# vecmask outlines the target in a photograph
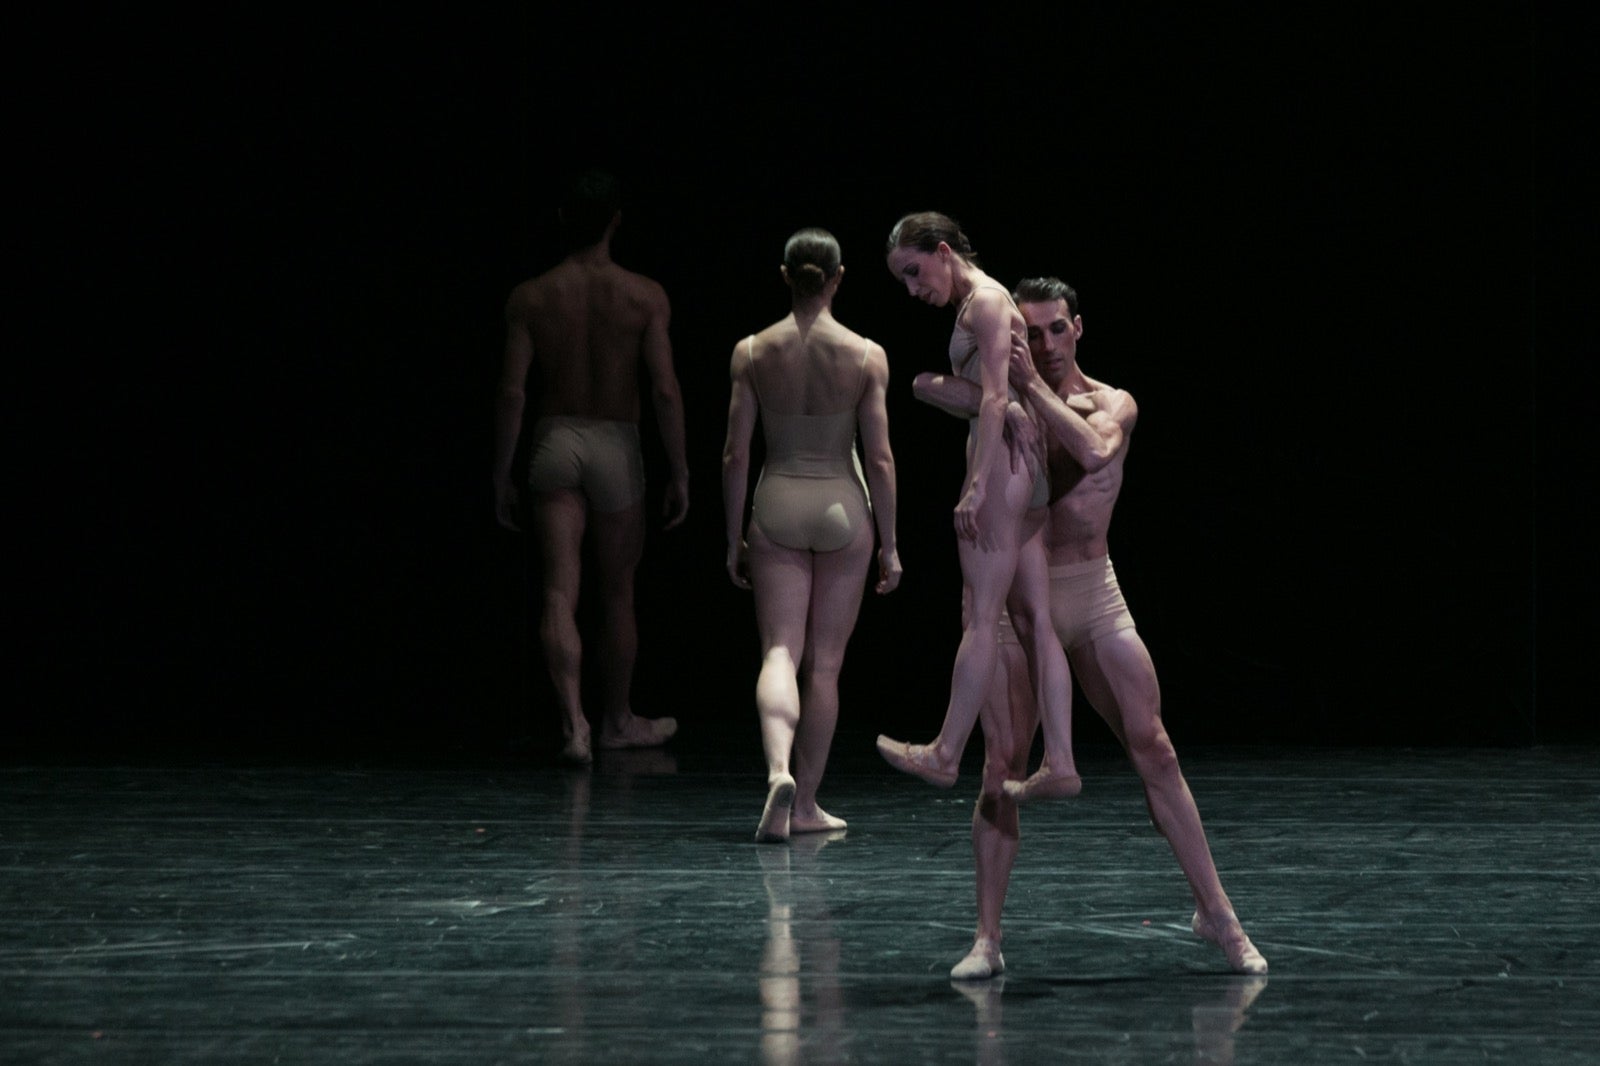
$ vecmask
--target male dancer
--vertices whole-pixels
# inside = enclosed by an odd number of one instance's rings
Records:
[[[575,179],[561,208],[561,220],[579,249],[547,272],[514,288],[508,300],[506,344],[496,412],[493,478],[498,522],[517,532],[519,493],[511,477],[530,382],[536,393],[527,449],[532,518],[544,567],[540,639],[563,717],[563,759],[579,764],[592,761],[591,732],[579,698],[582,649],[576,614],[584,533],[592,537],[601,605],[602,717],[598,741],[602,749],[656,746],[677,732],[673,718],[645,719],[632,714],[630,692],[637,647],[633,578],[644,544],[644,476],[639,444],[639,363],[645,367],[671,472],[663,507],[667,530],[683,522],[689,504],[683,405],[668,338],[669,302],[659,283],[614,264],[609,246],[621,220],[619,186],[611,175],[590,172]]]
[[[1143,782],[1152,819],[1172,847],[1195,897],[1194,932],[1221,947],[1235,972],[1265,974],[1268,964],[1244,933],[1217,875],[1200,817],[1160,718],[1159,688],[1153,665],[1118,589],[1108,554],[1107,535],[1138,410],[1130,394],[1086,377],[1076,363],[1076,346],[1083,330],[1076,292],[1055,277],[1024,280],[1014,295],[1028,327],[1027,348],[1013,348],[1010,379],[1046,430],[1052,504],[1045,538],[1051,571],[1051,620],[1085,696],[1118,737]],[[973,949],[951,971],[955,979],[986,979],[1002,972],[1000,916],[1018,846],[1018,803],[1029,799],[1023,776],[1038,716],[1026,687],[996,681],[996,694],[984,711],[985,759],[982,788],[973,823],[979,921]],[[962,415],[977,401],[967,381],[924,373],[914,382],[917,397]],[[1014,656],[1001,660],[1015,668]]]

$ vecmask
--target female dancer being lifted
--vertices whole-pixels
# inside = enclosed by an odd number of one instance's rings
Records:
[[[913,296],[935,306],[958,305],[949,353],[954,372],[982,387],[982,399],[977,416],[969,421],[966,479],[954,515],[960,563],[968,594],[963,634],[955,659],[949,705],[939,734],[925,746],[878,737],[879,752],[895,767],[944,788],[955,784],[962,752],[990,690],[997,664],[997,633],[1001,612],[1007,610],[1027,654],[1042,718],[1046,752],[1039,769],[1011,793],[1018,800],[1074,796],[1082,789],[1071,750],[1070,679],[1065,655],[1054,634],[1049,611],[1047,562],[1042,533],[1048,510],[1048,477],[1042,461],[1018,471],[1003,436],[1007,421],[1027,418],[1007,383],[1012,346],[1026,347],[1026,326],[1008,291],[978,268],[970,244],[954,220],[935,211],[907,215],[894,226],[887,241],[888,268]]]

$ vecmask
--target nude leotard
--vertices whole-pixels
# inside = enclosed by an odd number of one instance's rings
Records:
[[[857,418],[856,404],[843,411],[811,415],[773,412],[762,406],[753,363],[753,335],[747,347],[752,385],[762,412],[767,457],[753,497],[751,521],[771,540],[789,549],[825,552],[842,549],[854,540],[859,529],[870,521],[870,504],[855,446]],[[866,349],[862,354],[861,386],[857,391],[857,403],[865,385]]]
[[[956,322],[950,342],[949,355],[953,370],[958,376],[981,386],[981,366],[977,355],[979,347],[975,334],[962,324],[962,316],[968,304],[980,288],[992,288],[1004,294],[1008,303],[1015,307],[1010,295],[1002,286],[991,284],[976,286],[958,308]],[[1035,509],[1047,506],[1049,499],[1048,471],[1042,462],[1033,465],[1033,485],[1029,508]],[[977,429],[977,417],[969,418],[969,459]],[[1008,398],[1013,401],[1019,401],[1019,394],[1008,384]]]

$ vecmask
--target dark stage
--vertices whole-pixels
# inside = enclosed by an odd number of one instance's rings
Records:
[[[865,737],[842,737],[822,799],[851,823],[846,833],[760,846],[750,840],[764,794],[758,752],[690,738],[668,750],[611,754],[586,771],[540,765],[11,767],[0,774],[0,875],[7,911],[0,948],[0,1042],[6,1062],[660,1062],[1593,1063],[1600,1055],[1600,773],[1592,750],[1191,749],[1183,760],[1237,912],[1272,966],[1266,978],[1237,977],[1186,927],[1192,905],[1171,852],[1147,824],[1136,778],[1113,749],[1085,749],[1083,797],[1024,811],[1023,845],[1006,910],[1007,973],[990,983],[953,984],[946,973],[969,945],[974,914],[967,829],[976,774],[943,793],[884,768]]]
[[[647,1061],[1592,1062],[1600,1060],[1600,760],[1591,664],[1600,608],[1592,512],[1600,409],[1586,264],[1594,246],[1593,13],[1498,2],[1447,12],[1397,4],[1261,11],[1093,6],[937,21],[927,8],[761,9],[759,24],[665,7],[630,17],[601,5],[220,12],[196,21],[144,10],[20,17],[11,161],[17,341],[8,364],[7,726],[0,758],[0,1061]],[[952,529],[964,428],[911,396],[917,372],[947,369],[952,313],[918,305],[883,267],[894,219],[927,208],[955,215],[995,279],[1059,274],[1083,295],[1082,370],[1137,396],[1139,421],[1109,539],[1119,581],[1160,677],[1162,715],[1198,798],[1224,882],[1272,968],[1265,983],[1232,977],[1188,930],[1185,885],[1106,729],[1077,703],[1083,799],[1030,811],[1008,914],[1004,984],[950,986],[973,923],[967,821],[977,774],[946,794],[891,772],[872,751],[875,733],[927,740],[949,695],[961,583]],[[623,179],[615,261],[661,283],[686,416],[691,505],[682,527],[661,529],[664,453],[651,405],[642,412],[648,529],[639,576],[635,710],[683,724],[666,752],[604,757],[590,772],[556,767],[557,718],[537,639],[538,571],[526,539],[496,526],[490,473],[507,293],[562,258],[554,204],[566,172],[598,164]],[[790,309],[777,266],[788,234],[817,224],[839,236],[845,269],[833,312],[887,352],[903,583],[864,605],[843,666],[840,731],[822,798],[852,824],[845,838],[755,847],[763,768],[753,698],[759,648],[750,595],[727,580],[720,485],[733,345]]]

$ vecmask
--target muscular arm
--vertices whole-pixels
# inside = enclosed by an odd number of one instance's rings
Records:
[[[526,381],[533,355],[533,346],[525,318],[514,298],[507,308],[507,329],[501,372],[496,391],[494,414],[494,445],[492,472],[497,521],[506,528],[521,531],[515,520],[517,493],[511,481],[511,468],[521,430],[526,400],[525,391]]]
[[[1109,464],[1123,448],[1137,413],[1131,394],[1110,388],[1063,398],[1042,379],[1030,358],[1013,354],[1010,365],[1010,381],[1030,403],[1047,431],[1087,473],[1095,473]]]
[[[689,504],[684,407],[679,383],[673,368],[671,346],[668,334],[670,306],[664,292],[658,291],[654,296],[650,319],[642,341],[642,356],[652,387],[651,396],[668,461],[671,479],[666,491],[663,508],[667,529],[674,528],[684,520]]]
[[[745,562],[745,547],[743,527],[750,463],[750,447],[758,410],[757,399],[745,369],[750,365],[736,345],[730,369],[732,382],[727,431],[722,464],[722,486],[727,544],[727,568],[730,577],[738,587],[750,588]]]
[[[917,375],[913,382],[913,393],[916,399],[957,417],[968,419],[976,416],[982,396],[982,390],[978,385],[958,376],[924,372]]]
[[[889,441],[886,401],[889,373],[887,358],[882,349],[874,344],[868,364],[867,384],[857,409],[857,422],[865,458],[864,470],[871,496],[873,513],[879,541],[880,580],[875,591],[887,594],[899,584],[901,572],[897,549],[896,530],[897,493],[895,464]]]

